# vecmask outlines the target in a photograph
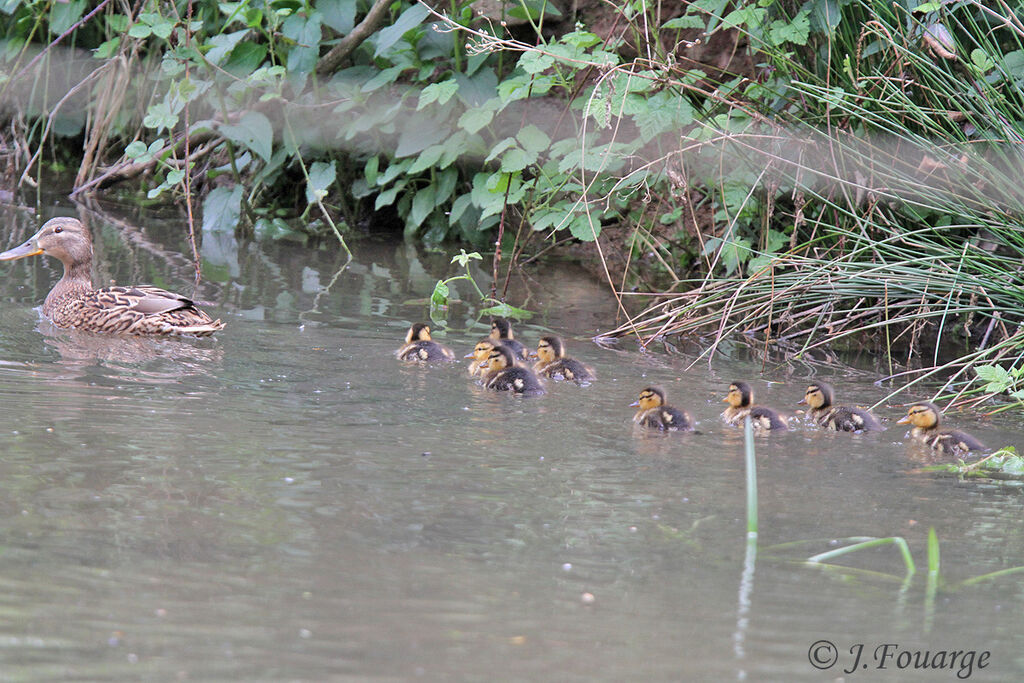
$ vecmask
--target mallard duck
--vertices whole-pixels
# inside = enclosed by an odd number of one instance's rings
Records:
[[[761,432],[773,430],[787,430],[788,426],[786,418],[773,409],[753,404],[753,391],[747,382],[737,381],[730,384],[728,394],[723,400],[730,404],[722,414],[724,420],[733,425],[742,426],[745,417],[750,416],[755,430]]]
[[[807,386],[804,398],[800,400],[798,404],[806,404],[810,408],[808,412],[811,418],[821,426],[829,430],[857,432],[862,431],[881,431],[883,427],[874,415],[864,409],[856,407],[834,406],[834,391],[831,385],[824,382],[813,382]]]
[[[540,394],[545,392],[543,385],[535,373],[529,368],[515,364],[515,359],[511,350],[506,345],[496,345],[489,354],[485,364],[484,381],[487,388],[500,391],[509,391],[522,394]]]
[[[471,376],[482,375],[485,367],[488,356],[499,343],[489,338],[487,338],[477,343],[472,351],[463,357],[467,359],[472,359],[469,365],[469,372]]]
[[[534,370],[540,375],[551,377],[562,377],[567,380],[579,382],[589,382],[596,378],[594,371],[579,361],[565,355],[563,342],[558,336],[544,336],[539,341],[536,353],[531,355],[539,359],[534,366]]]
[[[647,387],[640,392],[638,400],[630,404],[631,407],[639,407],[633,418],[633,422],[643,427],[651,428],[668,431],[676,430],[681,431],[691,431],[695,428],[693,420],[687,412],[665,404],[665,394],[662,389],[655,387]]]
[[[505,318],[494,318],[491,323],[490,338],[503,344],[509,348],[518,360],[526,360],[527,356],[527,350],[523,344],[514,339],[514,335],[510,323]]]
[[[927,445],[933,450],[950,455],[964,455],[971,451],[980,451],[986,448],[978,439],[962,431],[940,428],[941,412],[937,406],[930,402],[920,402],[910,406],[907,415],[897,421],[898,424],[912,424],[911,437]]]
[[[456,359],[452,350],[431,339],[430,328],[427,323],[415,323],[410,328],[405,338],[405,344],[395,352],[399,360],[419,362],[452,361]]]
[[[91,234],[79,220],[69,217],[57,217],[46,222],[38,232],[21,245],[0,254],[0,261],[13,260],[43,254],[58,258],[64,265],[64,275],[48,294],[42,306],[43,313],[55,326],[94,332],[121,333],[136,335],[180,335],[209,336],[225,327],[221,321],[212,319],[188,298],[153,286],[115,286],[99,289],[92,288],[91,274],[93,254]]]

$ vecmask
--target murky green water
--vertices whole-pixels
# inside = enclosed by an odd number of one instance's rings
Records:
[[[761,534],[756,562],[746,567],[742,434],[717,422],[725,387],[732,378],[752,378],[764,404],[792,407],[812,374],[841,385],[846,401],[872,404],[881,395],[870,373],[801,366],[760,374],[760,363],[726,359],[684,370],[692,357],[598,348],[587,337],[614,322],[615,308],[604,287],[566,263],[533,267],[513,285],[516,300],[539,314],[518,332],[529,343],[550,329],[570,339],[570,351],[596,368],[601,380],[586,388],[554,383],[544,398],[522,399],[489,393],[469,380],[464,364],[430,368],[402,367],[391,357],[409,323],[425,316],[421,299],[448,270],[449,254],[425,255],[405,246],[361,245],[355,262],[332,282],[343,260],[334,250],[236,243],[209,235],[202,246],[207,280],[198,293],[229,326],[213,340],[123,340],[50,331],[35,310],[60,272],[59,263],[37,260],[0,266],[0,680],[157,680],[835,680],[855,664],[851,649],[863,643],[862,666],[846,680],[957,680],[957,671],[900,672],[896,655],[879,671],[874,648],[990,651],[986,669],[970,669],[970,680],[1013,680],[1024,674],[1021,574],[963,587],[974,576],[1024,564],[1021,489],[960,482],[914,471],[926,454],[906,443],[898,425],[874,436],[829,435],[808,428],[758,442]],[[183,238],[150,218],[147,230],[92,215],[103,280],[152,282],[193,294]],[[635,433],[627,404],[648,383],[658,383],[699,419],[702,434],[661,436]],[[920,570],[905,586],[899,553],[893,547],[859,553],[840,562],[864,571],[812,568],[800,561],[851,535],[905,536]],[[445,341],[464,354],[488,329],[456,305]],[[1019,422],[957,420],[992,445],[1018,443]],[[925,538],[934,526],[941,544],[941,583],[933,600],[927,589]],[[30,235],[39,223],[21,214],[5,213],[0,234],[4,248]],[[838,647],[837,666],[820,672],[807,661],[812,644],[824,638]]]

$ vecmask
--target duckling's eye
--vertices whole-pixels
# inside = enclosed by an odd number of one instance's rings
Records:
[[[53,228],[53,234],[58,234],[62,232],[63,232],[63,227],[59,226],[57,226]]]

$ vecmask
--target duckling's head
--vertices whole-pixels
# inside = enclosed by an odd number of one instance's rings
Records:
[[[905,424],[909,423],[916,427],[924,429],[931,429],[939,426],[941,418],[941,412],[937,406],[930,402],[920,402],[910,406],[907,415],[898,420],[896,424]]]
[[[474,348],[473,351],[466,355],[465,358],[472,358],[482,363],[487,360],[490,352],[498,345],[489,339],[487,340],[483,340],[477,343]]]
[[[665,404],[665,392],[661,389],[657,387],[647,387],[640,392],[638,400],[629,405],[632,407],[638,407],[643,411],[659,407]]]
[[[551,363],[563,357],[564,357],[564,344],[560,338],[556,336],[546,336],[539,339],[536,355],[542,363]]]
[[[0,260],[13,260],[43,254],[58,258],[67,266],[91,262],[93,254],[91,236],[87,228],[77,219],[69,217],[55,217],[46,222],[38,232],[21,245],[0,254]]]
[[[406,336],[406,345],[415,341],[431,341],[430,326],[425,323],[415,323],[410,328]]]
[[[809,405],[810,408],[816,410],[827,408],[833,404],[834,396],[833,388],[829,384],[822,382],[814,382],[808,385],[803,399],[798,403]]]
[[[511,351],[506,347],[502,345],[495,345],[488,355],[486,361],[480,366],[492,372],[496,372],[514,366],[515,360]]]
[[[738,381],[730,383],[728,394],[723,400],[736,409],[750,406],[753,401],[753,392],[750,386],[746,382]]]
[[[507,319],[501,318],[493,318],[491,324],[490,337],[497,340],[514,338],[511,326]]]

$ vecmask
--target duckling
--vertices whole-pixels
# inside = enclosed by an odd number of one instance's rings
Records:
[[[485,367],[487,359],[490,353],[499,343],[494,340],[487,338],[477,343],[472,351],[463,357],[467,359],[472,359],[469,365],[469,372],[471,376],[475,376],[482,375]]]
[[[662,389],[655,387],[647,387],[640,392],[638,400],[630,404],[631,407],[639,407],[633,418],[633,422],[641,426],[666,431],[694,431],[694,422],[692,418],[687,412],[665,404],[665,393]]]
[[[750,415],[755,431],[762,432],[773,430],[788,430],[787,418],[770,408],[753,404],[753,391],[747,382],[736,381],[730,384],[728,395],[723,400],[730,404],[721,415],[725,421],[733,425],[741,426],[745,417]]]
[[[515,339],[510,323],[505,318],[492,318],[491,328],[489,336],[492,340],[502,343],[510,349],[518,360],[526,360],[527,351],[524,345]]]
[[[588,382],[597,378],[593,370],[579,361],[565,355],[563,340],[556,336],[545,336],[540,339],[536,352],[530,356],[539,358],[533,369],[540,375],[551,377],[559,376],[565,379],[580,382]]]
[[[404,345],[396,351],[396,356],[401,360],[419,362],[450,361],[455,360],[455,355],[452,350],[431,339],[430,328],[427,323],[415,323],[410,328],[406,336]]]
[[[529,368],[515,364],[514,353],[506,345],[496,345],[491,351],[484,366],[486,369],[484,374],[485,386],[490,389],[501,391],[510,391],[521,394],[540,394],[545,393],[544,387],[535,373]]]
[[[809,405],[809,416],[822,427],[835,431],[848,431],[852,432],[867,431],[882,431],[883,427],[874,415],[862,408],[833,405],[834,393],[832,386],[824,382],[814,382],[808,385],[803,399],[798,403]]]
[[[985,446],[974,437],[962,431],[949,429],[940,429],[941,412],[935,404],[926,401],[914,404],[909,407],[907,415],[897,421],[898,424],[912,424],[911,437],[927,445],[932,449],[948,455],[965,455],[971,451],[985,450]]]

